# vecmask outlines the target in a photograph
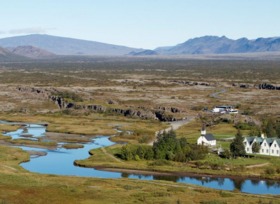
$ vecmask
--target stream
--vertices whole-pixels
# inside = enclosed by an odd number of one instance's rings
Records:
[[[178,176],[156,175],[148,175],[112,172],[93,169],[95,168],[84,168],[76,166],[72,163],[76,160],[85,159],[89,157],[89,150],[113,145],[114,143],[110,141],[108,136],[95,137],[91,142],[84,144],[84,148],[76,149],[66,149],[62,147],[62,143],[59,143],[58,147],[54,150],[23,146],[16,146],[27,151],[37,151],[48,153],[44,156],[31,156],[30,162],[22,163],[21,166],[31,172],[46,174],[88,177],[111,178],[123,178],[147,180],[164,180],[182,183],[198,185],[201,186],[216,189],[233,191],[237,189],[241,192],[255,194],[273,194],[275,195],[280,194],[280,182],[278,181],[237,178],[236,179],[219,177],[195,176]],[[14,139],[26,139],[37,140],[45,135],[46,127],[42,125],[32,124],[26,124],[26,126],[21,128],[16,131],[6,133],[3,135],[10,136]],[[0,123],[6,123],[8,122],[0,121]],[[25,136],[29,134],[29,138]]]

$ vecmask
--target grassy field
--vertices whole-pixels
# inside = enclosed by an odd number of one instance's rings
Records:
[[[197,117],[197,119],[177,130],[178,137],[185,137],[189,143],[195,143],[200,134],[201,125],[203,121],[201,117],[208,114],[201,110],[209,110],[218,105],[231,105],[238,106],[241,114],[230,118],[231,122],[215,121],[207,128],[207,132],[215,135],[218,140],[218,144],[225,148],[229,148],[229,142],[223,141],[224,138],[231,138],[237,133],[234,124],[240,121],[255,122],[259,126],[262,119],[270,117],[276,120],[280,119],[279,106],[280,96],[279,91],[263,90],[258,89],[259,83],[267,83],[280,86],[279,60],[196,60],[180,58],[173,59],[143,58],[74,57],[61,59],[10,63],[0,63],[0,120],[17,121],[35,123],[48,123],[47,133],[58,133],[48,137],[56,141],[52,143],[36,143],[24,140],[12,141],[7,137],[0,135],[0,203],[45,203],[46,199],[50,203],[209,203],[280,203],[279,197],[264,197],[206,189],[194,186],[162,181],[136,181],[128,179],[119,179],[115,180],[90,178],[64,177],[52,175],[42,175],[30,173],[21,168],[18,164],[29,159],[28,155],[20,150],[4,146],[9,143],[31,145],[41,145],[47,148],[54,147],[58,140],[71,143],[87,141],[97,135],[115,135],[112,140],[120,142],[126,142],[135,144],[152,142],[156,131],[166,128],[169,124],[153,120],[143,120],[138,117],[126,117],[108,112],[100,113],[89,110],[60,109],[55,103],[48,98],[48,94],[57,91],[63,93],[69,92],[81,99],[77,104],[82,105],[98,104],[106,107],[139,110],[169,110],[165,112],[177,118],[190,117]],[[279,178],[278,167],[279,159],[267,157],[244,158],[235,160],[225,160],[211,154],[204,160],[187,164],[177,163],[172,163],[168,165],[158,166],[151,161],[128,162],[120,161],[113,156],[118,150],[118,146],[91,151],[95,155],[84,161],[79,161],[81,165],[96,166],[102,166],[160,171],[175,171],[233,175],[237,175],[241,172],[245,175],[254,174],[272,178]],[[16,130],[19,126],[12,126],[0,124],[0,132]],[[271,175],[263,174],[269,166],[276,172]],[[256,167],[252,169],[252,165],[261,165],[266,163],[269,165]],[[240,88],[240,84],[246,84],[250,88]],[[82,140],[80,135],[85,135],[86,139]],[[33,88],[42,90],[35,92]],[[249,132],[245,130],[244,135]],[[176,111],[171,112],[171,108]]]
[[[104,115],[95,113],[90,115],[84,116],[77,115],[77,116],[70,115],[52,114],[28,115],[22,114],[10,115],[4,114],[0,115],[0,119],[21,122],[40,123],[44,123],[48,124],[47,131],[50,132],[65,133],[86,135],[90,136],[105,135],[112,135],[117,134],[116,128],[123,131],[129,131],[133,133],[128,139],[126,135],[122,135],[114,137],[114,141],[128,141],[138,143],[139,138],[146,136],[148,136],[153,139],[156,131],[163,129],[168,126],[166,124],[155,121],[128,118],[121,116],[104,116]],[[6,126],[12,129],[17,127]],[[3,126],[3,130],[5,130],[5,126]]]
[[[0,146],[0,199],[1,203],[17,203],[21,204],[38,203],[70,203],[146,203],[237,203],[255,203],[259,202],[264,203],[278,203],[280,198],[275,196],[259,196],[207,189],[195,186],[163,181],[142,181],[130,179],[105,179],[91,178],[69,177],[50,175],[43,175],[30,173],[19,166],[20,162],[28,160],[28,154],[19,149],[15,148]]]

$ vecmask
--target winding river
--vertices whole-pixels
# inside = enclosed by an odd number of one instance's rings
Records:
[[[217,177],[185,176],[181,177],[177,176],[155,175],[127,174],[127,173],[111,172],[93,169],[94,168],[86,168],[78,167],[73,165],[74,160],[84,159],[89,157],[89,150],[109,146],[115,144],[106,136],[102,136],[93,139],[90,143],[84,144],[84,148],[78,149],[66,149],[61,147],[60,143],[56,150],[50,150],[39,148],[20,146],[19,147],[27,151],[38,151],[48,153],[44,156],[32,156],[30,161],[20,165],[27,170],[33,172],[45,174],[49,174],[73,176],[109,178],[124,178],[147,180],[164,180],[197,185],[210,188],[225,190],[229,190],[231,191],[237,189],[241,192],[256,194],[280,194],[280,182],[260,180],[221,178]],[[16,131],[7,133],[4,135],[10,136],[14,139],[22,138],[36,140],[45,135],[46,127],[41,125],[28,124],[26,128],[21,128]],[[24,134],[33,135],[32,137],[25,137],[27,136]]]

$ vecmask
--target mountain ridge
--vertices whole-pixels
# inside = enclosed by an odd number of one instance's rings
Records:
[[[58,55],[66,55],[111,56],[157,56],[161,55],[165,56],[180,55],[194,55],[213,54],[256,53],[262,53],[280,51],[280,37],[271,37],[265,38],[261,37],[256,39],[251,40],[244,37],[236,40],[228,38],[225,36],[205,36],[193,38],[179,44],[173,46],[159,47],[153,50],[147,49],[134,48],[118,45],[103,43],[94,41],[84,40],[64,37],[36,34],[5,38],[0,39],[0,46],[5,48],[9,47],[30,46],[36,47],[50,53]],[[22,52],[18,54],[23,55],[27,53]]]
[[[241,38],[236,40],[230,39],[224,36],[219,37],[217,36],[203,36],[201,37],[193,38],[186,41],[182,43],[177,45],[164,48],[157,48],[154,50],[160,54],[167,55],[191,54],[222,54],[243,53],[266,52],[280,51],[280,37],[261,38],[253,39],[255,40],[250,40],[246,38]]]
[[[115,45],[104,43],[93,41],[84,40],[65,37],[47,35],[35,34],[20,36],[4,38],[0,39],[0,46],[5,47],[31,46],[33,46],[47,51],[59,55],[98,55],[109,56],[111,55],[116,56],[121,55],[125,55],[133,51],[142,51],[142,49],[134,48],[123,46]]]

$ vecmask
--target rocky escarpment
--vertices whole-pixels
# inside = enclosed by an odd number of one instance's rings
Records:
[[[58,90],[53,88],[46,89],[48,88],[23,87],[18,87],[17,90],[21,92],[35,95],[41,97],[45,98],[46,100],[50,100],[56,104],[60,109],[65,110],[69,109],[78,110],[83,110],[101,113],[114,114],[122,115],[126,117],[134,117],[144,119],[152,119],[162,121],[174,121],[183,119],[175,115],[183,112],[179,108],[175,107],[171,107],[159,106],[151,109],[142,106],[136,107],[128,106],[130,107],[124,107],[118,108],[115,106],[119,103],[113,100],[108,100],[107,105],[93,104],[83,104],[75,101],[73,98],[79,98],[73,93],[62,93]],[[72,97],[72,99],[66,98],[62,96]]]
[[[276,86],[271,84],[263,83],[264,84],[259,84],[259,89],[276,90],[280,90],[280,86]]]
[[[83,110],[87,110],[100,113],[119,114],[128,117],[135,117],[143,119],[151,119],[163,121],[175,121],[182,118],[178,118],[176,117],[171,113],[178,113],[182,112],[177,108],[173,107],[161,107],[150,110],[144,107],[139,107],[117,108],[113,108],[109,106],[100,105],[96,104],[83,105],[72,103],[74,102],[68,102],[63,99],[63,98],[56,96],[50,96],[51,100],[57,104],[61,109],[70,109]]]
[[[196,85],[205,86],[210,86],[210,83],[206,82],[195,82],[191,81],[177,80],[171,80],[170,82],[172,83],[185,85],[190,86],[198,86]]]
[[[253,85],[253,84],[237,83],[233,83],[232,86],[242,88],[255,88],[259,89],[274,90],[280,90],[280,86],[278,86],[266,83],[258,84]]]
[[[242,88],[251,88],[254,86],[250,84],[238,83],[233,83],[232,86]]]

